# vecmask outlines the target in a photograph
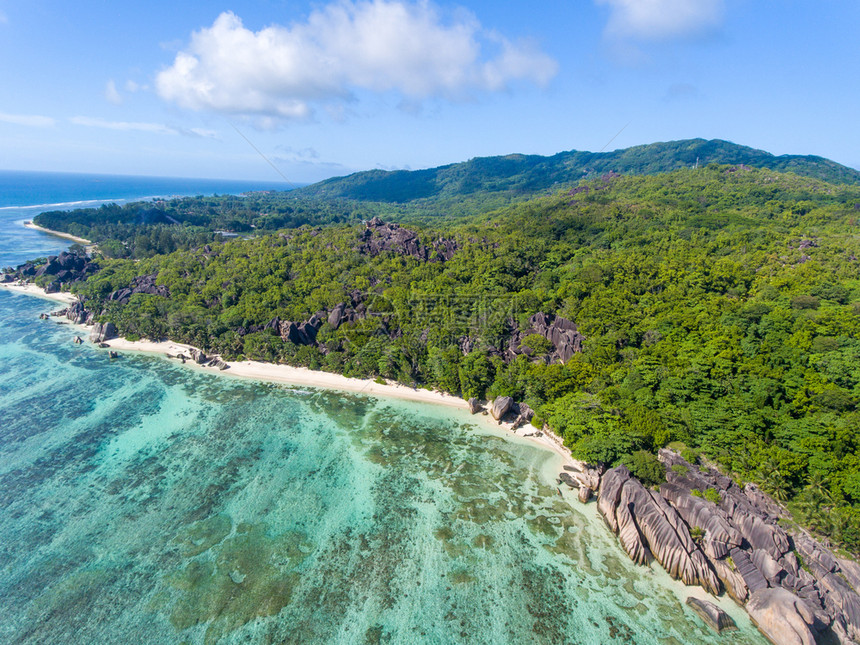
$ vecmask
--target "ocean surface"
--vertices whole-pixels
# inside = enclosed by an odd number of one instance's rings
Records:
[[[705,593],[673,581],[657,566],[640,568],[630,562],[591,504],[582,507],[568,491],[561,497],[554,481],[560,465],[557,456],[457,410],[334,392],[271,385],[194,371],[160,358],[125,353],[114,361],[96,347],[73,345],[73,326],[38,319],[56,303],[0,290],[0,643],[321,643],[654,644],[766,643],[739,608],[727,598],[717,600],[739,624],[739,631],[716,636],[683,604],[688,595]],[[161,195],[240,192],[233,183],[183,189],[160,180],[58,176],[0,173],[0,267],[65,249],[69,242],[23,228],[22,222],[55,205]]]

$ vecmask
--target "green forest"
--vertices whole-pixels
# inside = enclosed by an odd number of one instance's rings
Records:
[[[115,211],[40,215],[38,223],[96,239],[104,253],[95,276],[73,286],[102,321],[113,321],[124,336],[176,339],[231,358],[289,363],[359,377],[382,378],[487,400],[505,394],[535,409],[534,426],[549,425],[582,460],[610,465],[625,462],[646,481],[653,477],[656,451],[667,444],[715,461],[741,482],[752,481],[788,506],[797,521],[859,553],[860,544],[860,187],[760,168],[711,164],[662,173],[592,176],[512,200],[478,192],[467,208],[448,210],[445,202],[402,204],[289,195],[184,199],[166,203],[121,219]],[[553,341],[528,331],[530,317],[540,312],[573,321],[583,338],[580,350],[564,363],[554,357]],[[322,323],[309,343],[284,340],[273,320],[307,323],[316,313]],[[148,274],[170,291],[168,296],[137,293],[124,300],[110,297]],[[393,231],[409,243],[372,246],[376,231]],[[355,315],[338,325],[327,322],[338,304]],[[372,215],[400,222],[400,229],[361,222]],[[242,234],[231,240],[214,233],[221,228]]]

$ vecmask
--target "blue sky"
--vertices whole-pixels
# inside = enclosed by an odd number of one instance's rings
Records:
[[[97,0],[0,0],[0,169],[260,179],[301,183],[370,168],[421,168],[511,152],[551,154],[564,150],[608,150],[657,141],[697,137],[726,139],[779,154],[818,154],[860,169],[860,49],[857,44],[860,4],[854,0],[545,0],[541,2],[372,0],[219,2],[151,0],[147,3]]]

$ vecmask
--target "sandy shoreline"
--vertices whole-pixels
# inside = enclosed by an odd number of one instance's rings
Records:
[[[85,245],[90,245],[94,243],[89,240],[69,234],[45,228],[37,225],[30,221],[28,221],[23,224],[27,228],[38,231],[57,237],[70,240]]]
[[[47,293],[43,288],[31,283],[2,283],[0,286],[10,291],[54,301],[68,305],[77,301],[77,296],[68,292],[63,292]]]
[[[229,368],[222,372],[216,369],[198,365],[192,361],[187,361],[185,366],[224,375],[268,382],[328,389],[444,406],[465,410],[469,409],[468,403],[463,399],[443,392],[410,387],[398,384],[382,384],[370,379],[349,378],[338,374],[285,365],[250,361],[240,361],[226,362]],[[491,417],[480,414],[473,416],[475,421],[510,433],[553,452],[561,459],[562,463],[582,470],[584,464],[574,459],[558,437],[542,432],[529,425],[514,430],[511,423],[497,423]],[[190,355],[193,346],[168,340],[159,342],[148,340],[131,341],[124,338],[116,338],[105,342],[111,349],[146,353],[165,356]],[[13,292],[55,301],[67,305],[77,302],[77,296],[67,292],[46,293],[42,288],[30,283],[11,283],[0,285]]]

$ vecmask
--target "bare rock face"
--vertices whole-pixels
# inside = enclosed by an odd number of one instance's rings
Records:
[[[90,338],[91,342],[98,344],[117,337],[117,328],[111,321],[106,323],[96,323],[91,330]]]
[[[731,556],[737,571],[750,591],[753,592],[768,588],[768,584],[767,580],[759,569],[755,565],[750,557],[748,552],[738,548],[732,549]]]
[[[330,312],[327,321],[332,328],[337,329],[343,321],[344,317],[344,313],[346,309],[346,303],[340,303]]]
[[[737,571],[730,566],[727,560],[721,559],[711,559],[711,564],[727,592],[729,596],[739,603],[744,605],[749,595],[750,591],[743,578]]]
[[[321,318],[314,314],[308,321],[297,324],[298,323],[287,321],[279,321],[278,326],[279,334],[283,340],[298,345],[315,345],[317,334],[322,324]]]
[[[451,260],[458,248],[458,243],[454,240],[439,238],[430,245],[422,244],[417,234],[412,230],[401,227],[397,224],[384,222],[377,216],[365,223],[365,228],[359,235],[359,245],[355,248],[359,252],[374,257],[386,251],[402,255],[410,256],[421,261],[442,261]]]
[[[469,410],[472,415],[476,414],[482,410],[482,407],[479,401],[475,397],[471,397],[468,401]]]
[[[710,602],[689,596],[685,603],[698,614],[706,624],[719,633],[725,630],[735,630],[738,628],[732,618],[717,606]]]
[[[500,422],[511,409],[513,405],[513,400],[511,397],[503,396],[495,399],[492,404],[490,412],[494,419]]]
[[[626,552],[636,563],[646,563],[652,555],[673,577],[691,585],[700,585],[711,593],[720,594],[721,584],[706,558],[692,539],[685,523],[675,510],[659,494],[648,492],[641,483],[631,477],[627,469],[622,466],[606,472],[601,481],[598,508],[611,528],[617,533]]]
[[[76,324],[84,324],[88,322],[91,315],[84,307],[83,303],[80,301],[76,301],[65,310],[65,316],[71,321]]]
[[[135,277],[129,286],[112,292],[108,297],[108,301],[116,301],[126,305],[132,296],[139,293],[169,297],[170,293],[168,287],[164,285],[156,285],[156,281],[158,274],[157,272],[152,274],[139,276]]]
[[[590,488],[584,486],[580,486],[578,493],[578,499],[580,503],[587,503],[591,499],[593,492]]]
[[[750,616],[762,632],[775,643],[782,645],[815,645],[817,641],[816,637],[823,625],[822,616],[813,611],[805,602],[791,592],[781,588],[772,588],[753,591],[746,608]]]
[[[527,424],[531,421],[534,416],[534,412],[526,403],[520,403],[515,406],[518,410],[517,414],[518,414],[517,418],[514,423],[514,427],[517,428]]]
[[[587,488],[593,492],[596,492],[600,486],[600,474],[594,469],[590,468],[583,472],[577,472],[572,475],[579,483],[580,487]]]
[[[668,500],[690,527],[699,527],[705,531],[703,542],[703,548],[708,557],[717,559],[726,557],[732,549],[738,547],[742,544],[743,538],[739,531],[731,525],[725,513],[716,505],[702,498],[691,495],[688,490],[677,484],[666,483],[660,486],[661,495]]]
[[[732,499],[728,498],[720,505],[725,509],[729,507],[727,514],[730,518],[732,523],[749,543],[753,549],[761,549],[768,552],[776,561],[791,550],[787,534],[776,524],[767,523],[758,516],[749,513],[735,506]]]
[[[195,348],[190,349],[191,358],[195,361],[194,362],[201,365],[206,363],[210,360],[208,356],[202,351]]]
[[[568,319],[540,312],[530,317],[528,321],[528,327],[524,330],[515,330],[511,338],[507,358],[512,359],[518,354],[524,352],[519,346],[528,335],[537,334],[552,342],[553,349],[549,356],[550,360],[566,363],[574,354],[582,351],[582,342],[586,339],[579,332],[576,324]]]

